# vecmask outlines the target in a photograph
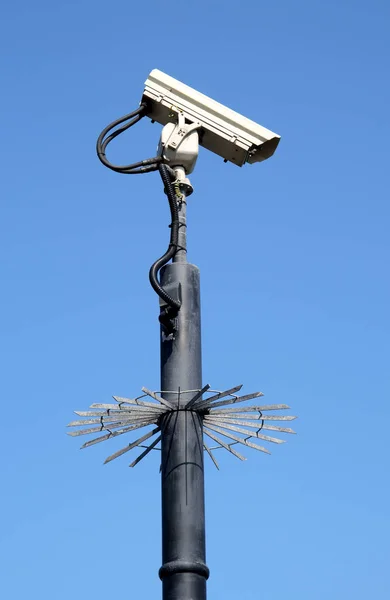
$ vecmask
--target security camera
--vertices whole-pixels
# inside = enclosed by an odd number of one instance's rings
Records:
[[[252,163],[260,162],[272,156],[280,140],[280,136],[265,128],[158,70],[154,69],[147,78],[141,104],[146,105],[145,115],[165,126],[172,124],[164,131],[164,136],[160,143],[160,148],[165,149],[162,153],[169,165],[170,156],[178,152],[181,143],[184,162],[188,153],[185,148],[190,145],[188,137],[196,138],[195,131],[199,134],[199,141],[200,145],[229,161],[239,166],[244,166],[245,162]],[[188,173],[192,171],[194,162],[188,164],[186,169]]]

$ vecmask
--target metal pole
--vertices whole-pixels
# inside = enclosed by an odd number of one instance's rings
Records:
[[[200,289],[199,268],[186,262],[186,204],[184,195],[180,205],[179,216],[180,222],[179,249],[171,263],[162,268],[160,281],[163,287],[180,283],[182,304],[178,313],[175,332],[167,336],[161,327],[161,382],[162,396],[175,405],[176,409],[164,417],[161,426],[162,437],[161,441],[162,525],[162,565],[159,572],[163,587],[163,600],[206,600],[206,581],[210,573],[205,563],[205,533],[203,435],[202,420],[195,411],[185,409],[186,404],[194,394],[188,394],[190,390],[202,389],[200,299]]]

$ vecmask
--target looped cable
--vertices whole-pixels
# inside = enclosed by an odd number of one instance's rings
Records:
[[[113,171],[125,174],[141,174],[158,170],[158,165],[163,161],[162,157],[156,157],[143,160],[132,164],[120,166],[112,164],[106,157],[106,149],[109,143],[119,135],[134,125],[145,116],[146,108],[146,104],[141,104],[139,108],[132,112],[116,120],[103,129],[97,140],[96,149],[98,157],[102,164]],[[126,123],[125,124],[106,137],[109,132],[122,123]]]
[[[104,166],[116,172],[124,174],[141,174],[153,171],[159,170],[160,174],[169,203],[171,215],[171,225],[170,242],[167,251],[151,267],[149,273],[149,279],[153,288],[158,295],[168,306],[167,313],[174,314],[181,308],[181,302],[175,299],[163,289],[159,282],[158,276],[160,269],[177,253],[180,222],[179,221],[178,196],[181,197],[180,189],[172,183],[175,173],[172,169],[163,163],[163,157],[159,156],[128,165],[119,166],[111,163],[106,156],[106,149],[109,143],[119,135],[131,127],[144,117],[146,112],[146,104],[141,104],[139,108],[113,122],[103,129],[97,140],[96,149],[98,157]],[[117,129],[116,128],[123,123],[126,123]]]

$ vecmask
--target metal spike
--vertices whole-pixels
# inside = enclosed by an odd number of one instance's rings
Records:
[[[136,422],[142,420],[149,420],[156,423],[160,416],[151,415],[133,416],[121,415],[97,417],[96,418],[80,420],[73,421],[68,424],[67,427],[74,427],[92,424],[106,423],[125,422]]]
[[[90,408],[98,408],[105,409],[110,411],[114,410],[118,412],[130,412],[134,411],[145,412],[153,412],[155,411],[162,412],[164,409],[158,405],[153,405],[153,407],[138,406],[134,407],[128,406],[123,406],[121,403],[117,404],[105,404],[95,403],[90,406]]]
[[[124,419],[119,419],[115,417],[110,417],[112,418],[105,419],[102,417],[96,418],[73,421],[68,424],[67,427],[75,427],[88,425],[93,424],[101,424],[108,423],[122,422],[123,420]]]
[[[89,408],[93,409],[98,408],[100,409],[115,410],[117,411],[122,410],[121,406],[117,404],[109,403],[92,403]]]
[[[136,429],[142,428],[154,424],[147,421],[146,422],[135,424],[137,425],[130,425],[116,431],[112,431],[107,427],[105,431],[109,430],[109,433],[94,439],[88,441],[82,445],[80,449],[83,449],[100,442],[105,441],[110,438],[118,436],[127,433]]]
[[[197,403],[195,408],[198,410],[202,409],[206,404],[208,405],[209,403],[229,395],[231,395],[238,391],[242,388],[242,383],[241,385],[231,388],[231,389],[220,392],[215,395],[210,397],[205,400],[198,403]]]
[[[126,419],[126,420],[131,419],[131,420],[142,419],[160,419],[163,413],[149,412],[131,412],[129,413],[124,411],[120,411],[120,413],[114,413],[115,417],[121,420]],[[109,416],[101,417],[106,420],[111,418],[111,411]]]
[[[217,412],[221,413],[236,412],[266,411],[273,410],[281,410],[290,409],[290,406],[283,404],[276,404],[274,405],[255,406],[245,407],[233,408],[223,409],[219,409]],[[210,408],[210,415],[213,410],[215,405]]]
[[[107,412],[97,411],[74,411],[75,414],[82,417],[99,417],[105,415],[107,415]]]
[[[207,383],[201,390],[197,392],[193,398],[189,401],[185,407],[187,409],[191,408],[202,396],[210,387],[209,383],[208,385]]]
[[[236,397],[218,402],[213,403],[212,406],[213,408],[242,402],[258,397],[265,395],[261,392],[257,392],[239,397]],[[203,405],[203,408],[208,408],[210,404],[209,401]]]
[[[85,435],[102,431],[110,429],[115,429],[132,424],[131,422],[125,421],[118,421],[114,423],[103,423],[99,426],[90,428],[83,430],[79,430],[67,432],[67,434],[74,437],[76,436]],[[156,422],[144,419],[146,420],[141,422],[147,424],[153,424]],[[138,424],[142,421],[138,421],[135,423]]]
[[[257,414],[253,415],[249,413],[229,413],[209,412],[204,416],[209,416],[213,418],[226,419],[237,419],[241,420],[245,419],[252,420],[263,420],[263,414],[259,411],[253,411]]]
[[[119,418],[160,418],[165,412],[147,410],[141,411],[138,408],[133,411],[122,410],[114,412],[110,410],[108,413],[101,415],[104,417],[111,417],[113,414]]]
[[[296,433],[293,429],[289,428],[285,428],[277,426],[263,424],[262,427],[262,429],[273,431],[277,431],[285,433],[293,434],[297,434]]]
[[[94,418],[92,419],[78,420],[72,421],[66,425],[68,426],[66,427],[72,427],[83,426],[91,424],[102,423],[101,418]],[[114,421],[114,417],[112,420]]]
[[[209,448],[205,442],[203,442],[203,446],[205,450],[206,450],[214,464],[219,471],[219,467],[218,463],[212,453],[210,448]]]
[[[267,421],[291,421],[296,419],[298,417],[289,415],[280,416],[274,415],[270,415],[264,416],[263,414],[262,419],[262,420]]]
[[[80,425],[92,425],[101,423],[102,425],[106,425],[110,423],[126,423],[129,425],[132,423],[137,423],[140,421],[149,421],[152,423],[157,423],[159,417],[146,415],[143,417],[128,417],[124,416],[114,417],[98,417],[95,419],[86,419],[83,421],[71,421],[68,425],[68,427],[80,427]]]
[[[212,419],[216,422],[220,423],[225,422],[231,424],[243,425],[249,427],[255,427],[259,430],[259,425],[252,421],[247,421],[239,419],[234,419],[222,417],[214,417],[213,415]],[[277,431],[285,433],[295,434],[296,433],[293,429],[289,428],[284,428],[279,426],[262,424],[260,428],[261,429],[269,430],[273,431]],[[209,416],[205,417],[205,421],[209,419]],[[257,420],[261,419],[261,417],[256,417]]]
[[[204,416],[211,416],[214,418],[224,418],[247,419],[260,420],[263,418],[263,414],[259,411],[253,411],[258,414],[252,415],[246,412],[245,413],[229,412],[211,412],[211,411]]]
[[[259,407],[246,407],[234,409],[224,409],[217,411],[211,411],[207,413],[207,415],[214,416],[219,416],[239,418],[247,418],[251,419],[257,418],[264,419],[271,418],[262,413],[260,405]],[[286,420],[286,415],[284,416],[270,415],[276,419]],[[246,414],[242,415],[239,413],[252,413],[260,413],[260,418],[256,415],[250,416]],[[298,418],[295,416],[288,416],[287,420],[292,420]]]
[[[78,416],[85,417],[104,417],[113,416],[123,418],[121,417],[128,416],[130,417],[135,416],[153,415],[158,417],[162,415],[165,411],[153,411],[149,409],[145,410],[141,410],[137,408],[133,410],[124,410],[126,409],[119,410],[115,410],[111,409],[99,411],[74,411]]]
[[[271,442],[279,444],[285,443],[285,440],[280,439],[261,434],[258,432],[262,429],[258,427],[258,431],[250,431],[246,429],[232,425],[228,424],[224,422],[217,421],[213,419],[207,418],[204,423],[210,423],[214,425],[218,425],[223,428],[247,435],[247,436],[262,439],[265,441]]]
[[[99,426],[101,427],[95,427],[89,428],[85,430],[82,430],[67,432],[67,435],[69,435],[73,437],[93,433],[94,433],[105,430],[103,425]]]
[[[149,411],[126,411],[122,411],[114,412],[110,411],[108,415],[101,415],[105,418],[109,418],[113,415],[119,419],[124,419],[147,418],[153,418],[157,419],[161,417],[164,413],[163,412]]]
[[[161,412],[165,412],[166,409],[164,409],[160,406],[154,403],[143,401],[136,399],[129,399],[121,397],[115,396],[112,397],[120,404],[125,404],[134,405],[138,406],[143,407],[145,406]]]
[[[161,435],[156,438],[156,439],[152,444],[148,446],[146,450],[139,455],[129,466],[132,467],[136,466],[150,451],[159,443],[161,439]]]
[[[204,433],[209,437],[218,443],[223,448],[224,448],[233,454],[238,458],[243,461],[247,460],[246,459],[245,457],[240,454],[223,441],[210,431],[209,432],[208,427],[204,427]]]
[[[172,404],[168,401],[163,398],[156,393],[147,389],[148,388],[142,387],[144,388],[141,388],[144,393],[151,397],[165,406],[171,410],[174,408]]]
[[[298,417],[294,416],[289,416],[283,415],[285,416],[269,415],[269,416],[261,414],[262,415],[258,418],[259,420],[268,421],[291,421],[296,419]],[[254,418],[252,419],[257,419],[257,418],[258,417],[245,416],[245,418],[249,419]],[[240,414],[233,414],[232,416],[236,418],[240,418]],[[226,414],[215,415],[219,417],[224,417],[228,415],[225,413]]]
[[[123,448],[106,458],[105,462],[104,460],[104,464],[105,464],[111,461],[127,452],[140,444],[154,435],[159,431],[160,431],[160,427],[157,427],[134,442]]]
[[[138,406],[133,406],[135,407],[129,406],[124,407],[121,405],[119,405],[117,412],[129,414],[152,414],[160,416],[168,411],[162,407],[158,406],[154,408],[150,407]],[[112,411],[110,409],[110,414]]]
[[[241,438],[225,431],[219,427],[209,424],[207,426],[208,428],[229,438],[234,440],[239,443],[250,447],[263,452],[267,454],[271,454],[270,451],[263,447],[253,443],[254,442],[250,442],[246,439]]]

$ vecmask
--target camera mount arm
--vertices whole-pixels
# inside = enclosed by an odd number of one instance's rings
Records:
[[[182,111],[178,110],[170,113],[170,116],[177,115],[177,123],[170,122],[165,125],[162,130],[158,148],[158,154],[162,159],[164,163],[168,164],[171,168],[182,167],[187,174],[191,173],[195,166],[197,160],[199,149],[199,136],[198,131],[201,127],[200,122],[187,122]]]

